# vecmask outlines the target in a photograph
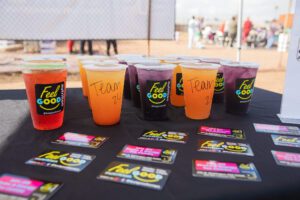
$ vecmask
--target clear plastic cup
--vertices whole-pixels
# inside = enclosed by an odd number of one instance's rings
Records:
[[[186,116],[191,119],[201,120],[209,118],[210,115],[212,102],[214,91],[216,77],[219,65],[206,63],[183,63],[182,66],[183,77],[184,89],[185,111]]]
[[[228,61],[226,62],[220,62],[224,69],[225,87],[225,103],[226,111],[230,113],[239,114],[245,114],[248,112],[250,101],[251,103],[252,96],[254,92],[254,85],[259,65],[255,63],[247,62],[232,62]]]
[[[23,76],[26,88],[26,91],[30,109],[31,116],[34,128],[40,130],[51,130],[56,129],[62,126],[63,122],[66,98],[66,80],[67,74],[66,63],[58,59],[54,60],[47,59],[41,58],[43,59],[34,58],[36,59],[27,59],[24,61]]]
[[[94,122],[98,125],[113,125],[119,123],[120,120],[123,95],[124,83],[125,71],[127,67],[126,65],[116,64],[108,64],[98,65],[92,64],[90,65],[86,65],[85,68],[87,74],[87,78],[89,93],[90,100],[92,112]]]
[[[140,87],[140,95],[141,105],[143,117],[146,120],[166,120],[168,119],[167,115],[167,111],[170,97],[170,91],[173,68],[175,67],[175,65],[167,64],[148,64],[150,65],[143,64],[145,65],[136,65],[138,76],[138,80]]]

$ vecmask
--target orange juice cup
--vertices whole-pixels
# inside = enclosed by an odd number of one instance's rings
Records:
[[[87,85],[86,72],[84,68],[83,67],[83,62],[90,61],[101,61],[109,58],[106,56],[81,56],[79,57],[78,58],[78,64],[81,78],[82,86],[83,96],[87,97],[88,96],[87,91],[88,86]]]
[[[216,78],[217,72],[220,65],[205,63],[183,63],[182,66],[183,77],[184,89],[185,111],[186,116],[191,119],[201,120],[209,118],[210,114]]]
[[[63,123],[66,92],[66,79],[67,75],[66,64],[60,60],[40,59],[30,59],[25,61],[24,66],[23,72],[23,76],[26,88],[26,91],[30,109],[31,116],[34,128],[38,130],[52,130],[61,127]]]
[[[95,65],[86,65],[85,68],[87,75],[87,79],[89,92],[89,96],[91,105],[92,113],[94,122],[98,125],[113,125],[119,123],[120,119],[123,95],[124,83],[126,65],[116,64]]]

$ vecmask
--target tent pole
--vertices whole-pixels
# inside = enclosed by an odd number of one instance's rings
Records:
[[[239,8],[238,17],[237,38],[237,56],[236,60],[239,62],[241,59],[241,54],[242,38],[242,29],[243,13],[243,0],[239,0]]]

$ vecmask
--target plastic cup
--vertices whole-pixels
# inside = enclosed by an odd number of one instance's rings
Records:
[[[186,116],[191,119],[201,120],[209,118],[211,109],[212,102],[214,91],[216,77],[219,65],[206,63],[183,63],[182,66],[184,89],[185,111]]]
[[[254,90],[254,85],[256,77],[257,72],[259,65],[255,63],[241,62],[221,62],[224,69],[225,87],[225,103],[226,111],[230,113],[237,114],[247,114],[248,110]]]
[[[141,106],[140,99],[140,88],[139,84],[138,79],[137,69],[135,65],[138,64],[158,64],[161,62],[157,60],[141,59],[136,59],[134,60],[128,60],[127,62],[129,75],[130,87],[131,99],[133,103],[134,106],[139,107]]]
[[[224,91],[225,85],[224,78],[223,67],[221,66],[218,71],[216,80],[214,92],[213,103],[223,103],[224,101]],[[225,61],[225,60],[217,58],[203,58],[199,60],[203,63],[205,63],[220,64],[220,63]]]
[[[106,56],[79,56],[78,59],[78,63],[81,79],[82,84],[82,88],[83,96],[87,97],[88,95],[87,90],[88,86],[87,85],[86,72],[84,68],[83,67],[83,62],[99,62],[109,58]]]
[[[126,65],[116,64],[95,65],[86,65],[85,68],[87,75],[88,86],[92,112],[94,122],[98,125],[113,125],[119,123],[120,119],[122,103],[123,92],[124,86],[124,80]]]
[[[65,106],[66,90],[66,79],[67,75],[66,64],[60,60],[38,59],[29,59],[24,61],[24,67],[22,71],[26,89],[27,96],[29,104],[31,116],[34,128],[40,130],[51,130],[56,129],[62,126],[63,122]]]
[[[136,65],[137,69],[138,76],[138,80],[140,87],[140,96],[143,119],[148,120],[157,120],[155,121],[163,120],[168,120],[167,113],[168,105],[170,97],[170,93],[171,81],[173,69],[176,65],[164,64],[151,64],[147,65],[145,64],[143,65]]]

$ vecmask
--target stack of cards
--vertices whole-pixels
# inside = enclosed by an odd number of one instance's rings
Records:
[[[198,134],[211,136],[227,138],[234,139],[246,139],[244,131],[239,129],[221,128],[210,127],[206,126],[201,126],[198,131]]]

